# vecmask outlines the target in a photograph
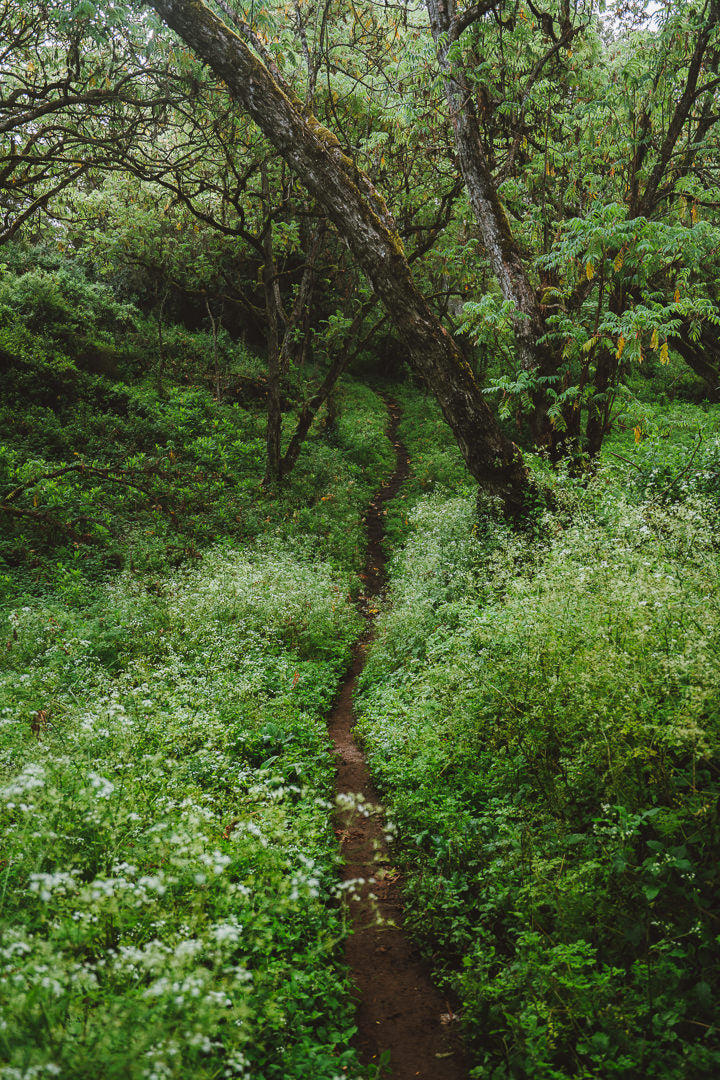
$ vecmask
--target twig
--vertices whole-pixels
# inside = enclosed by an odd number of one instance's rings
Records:
[[[4,512],[17,517],[28,518],[50,528],[54,527],[65,531],[74,542],[78,543],[82,540],[82,536],[71,525],[56,518],[47,511],[29,510],[7,505],[0,503],[0,512]]]
[[[630,465],[634,468],[641,472],[643,471],[642,468],[630,459],[620,454],[613,452],[608,451],[609,455],[614,457]]]
[[[147,487],[128,479],[123,475],[117,476],[111,474],[122,470],[105,469],[87,465],[83,463],[75,463],[31,479],[20,485],[0,499],[0,504],[6,505],[12,501],[22,492],[39,484],[44,481],[56,478],[73,471],[80,472],[103,479],[109,482],[132,488],[144,494],[149,498],[157,500],[159,498]],[[164,511],[169,512],[160,502],[156,501],[155,505],[159,506]]]

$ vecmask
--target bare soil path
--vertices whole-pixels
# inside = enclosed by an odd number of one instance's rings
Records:
[[[404,929],[399,873],[394,869],[386,840],[382,808],[363,755],[353,739],[353,694],[371,636],[372,598],[380,592],[385,581],[383,548],[385,504],[395,497],[409,470],[408,454],[396,435],[401,413],[394,402],[388,402],[390,417],[389,436],[396,449],[396,468],[391,478],[372,500],[367,517],[368,548],[361,601],[370,626],[365,640],[357,645],[353,665],[343,684],[328,725],[338,759],[336,791],[340,801],[335,824],[345,860],[344,879],[348,882],[364,879],[364,883],[355,886],[348,902],[352,931],[347,943],[346,958],[356,988],[358,1033],[354,1041],[363,1063],[390,1062],[382,1075],[401,1080],[466,1080],[468,1071],[457,1033],[453,1009],[432,983],[427,968]]]

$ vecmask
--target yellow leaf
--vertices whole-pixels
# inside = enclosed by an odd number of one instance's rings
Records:
[[[679,288],[676,288],[674,295],[674,301],[677,303],[680,299],[680,292]]]
[[[624,261],[624,257],[622,252],[619,252],[616,257],[614,261],[614,267],[616,272],[619,272],[623,265]]]
[[[654,329],[652,333],[650,345],[650,349],[656,350],[658,346],[658,334],[657,329]]]
[[[592,262],[587,262],[585,270],[587,279],[591,281],[594,276],[594,268]]]
[[[622,333],[618,339],[616,355],[616,359],[620,359],[625,346],[625,340]]]
[[[691,218],[693,223],[695,223],[697,219],[697,205],[693,203],[691,210]]]
[[[666,340],[661,347],[659,357],[661,363],[666,364],[669,362],[668,345]]]
[[[639,443],[642,436],[642,431],[641,427],[637,426],[634,429],[635,444]]]

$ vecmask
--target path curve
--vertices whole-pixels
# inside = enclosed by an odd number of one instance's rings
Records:
[[[353,665],[345,679],[328,725],[338,759],[336,789],[339,805],[334,821],[344,857],[343,879],[348,883],[365,880],[349,889],[347,901],[352,932],[347,941],[345,956],[356,990],[358,1031],[354,1043],[364,1064],[389,1061],[386,1074],[394,1080],[466,1080],[468,1071],[457,1032],[456,1018],[450,1005],[432,983],[428,969],[402,926],[403,911],[399,875],[392,863],[383,826],[382,808],[363,754],[353,740],[353,695],[372,633],[372,598],[380,592],[386,579],[383,547],[385,504],[396,495],[409,470],[408,452],[396,437],[401,412],[395,402],[387,401],[390,418],[388,433],[397,454],[394,474],[372,500],[367,515],[368,549],[360,605],[370,623],[367,635],[355,648]]]

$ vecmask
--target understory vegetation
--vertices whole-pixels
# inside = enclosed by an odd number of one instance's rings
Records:
[[[339,847],[354,831],[332,828],[337,757],[325,724],[337,693],[370,657],[357,686],[357,734],[388,809],[394,867],[382,867],[377,910],[403,887],[408,922],[447,996],[425,1080],[463,1070],[452,1035],[463,1032],[471,1080],[716,1080],[720,1075],[720,287],[720,0],[352,0],[0,0],[0,991],[0,1080],[388,1080],[411,1071],[357,1003],[345,957],[347,898],[379,884],[372,873],[342,888]],[[377,539],[384,522],[388,589],[375,597]]]
[[[463,484],[458,455],[441,437],[431,408],[408,401],[404,434],[419,473],[405,495],[415,505],[394,523],[408,538],[394,556],[388,601],[361,683],[359,732],[399,830],[411,919],[441,976],[457,993],[477,1078],[713,1077],[720,1067],[715,1005],[718,989],[719,738],[720,556],[717,543],[720,412],[680,402],[662,409],[635,396],[593,477],[538,473],[553,488],[554,504],[524,536],[498,523]],[[445,484],[417,499],[421,482]]]
[[[364,546],[361,517],[372,492],[390,470],[385,403],[351,380],[336,395],[333,418],[310,437],[291,480],[279,490],[262,489],[262,409],[213,400],[209,389],[184,386],[176,368],[161,393],[125,357],[125,379],[81,370],[71,333],[62,349],[63,319],[80,318],[91,285],[76,272],[74,317],[66,279],[58,284],[39,270],[20,278],[20,285],[36,299],[42,289],[53,289],[55,315],[20,339],[13,310],[4,312],[4,343],[15,333],[3,401],[0,811],[4,844],[0,867],[2,1077],[306,1077],[309,1080],[357,1075],[358,1067],[349,1042],[355,1026],[341,954],[345,935],[337,876],[337,845],[331,828],[334,764],[323,722],[360,629],[352,600]]]
[[[2,1053],[7,1080],[45,1076],[154,1078],[239,1076],[323,1080],[366,1075],[350,1045],[356,1022],[342,950],[345,932],[332,819],[334,760],[323,724],[363,624],[352,602],[360,588],[366,504],[393,467],[383,397],[346,376],[320,414],[291,475],[282,484],[264,484],[262,366],[244,345],[228,341],[224,392],[187,375],[211,346],[207,333],[168,324],[162,386],[143,311],[75,262],[59,268],[52,252],[10,250],[18,264],[4,276],[0,325],[4,371],[0,568],[2,866]],[[390,582],[360,690],[358,731],[394,822],[412,933],[418,936],[461,1016],[474,1078],[570,1079],[714,1077],[720,1067],[715,1011],[720,934],[715,902],[720,844],[718,742],[720,407],[695,400],[697,385],[673,361],[662,394],[648,371],[629,384],[596,468],[531,458],[536,500],[521,530],[511,527],[480,497],[436,405],[409,382],[385,390],[399,403],[412,472],[386,513]],[[306,392],[291,371],[284,383],[286,442]]]
[[[334,1077],[354,1061],[347,1045],[352,1026],[338,950],[344,934],[336,906],[335,847],[328,821],[334,767],[321,723],[357,632],[357,618],[347,604],[347,583],[325,564],[271,545],[242,554],[212,550],[193,569],[156,581],[128,575],[99,587],[92,606],[70,609],[49,595],[5,613],[3,634],[11,653],[2,681],[3,919],[3,1054],[7,1076],[147,1077],[200,1076]]]

